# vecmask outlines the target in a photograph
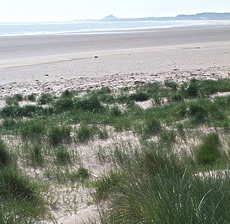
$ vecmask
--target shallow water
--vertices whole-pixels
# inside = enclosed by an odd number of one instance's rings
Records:
[[[0,23],[0,36],[9,36],[26,35],[47,34],[79,32],[80,33],[109,31],[126,30],[146,29],[163,28],[183,27],[190,26],[215,25],[230,25],[230,21],[220,21],[198,20],[196,21],[82,21],[60,22],[36,23]]]

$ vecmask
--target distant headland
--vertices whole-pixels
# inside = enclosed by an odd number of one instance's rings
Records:
[[[230,20],[230,13],[219,13],[211,12],[213,13],[208,12],[210,13],[200,13],[192,15],[185,15],[187,14],[178,15],[174,17],[153,17],[135,18],[119,18],[112,15],[107,16],[102,19],[104,21],[161,21],[180,20]]]

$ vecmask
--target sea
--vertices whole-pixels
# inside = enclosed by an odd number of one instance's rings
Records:
[[[222,20],[215,21],[213,20],[198,20],[184,21],[178,20],[180,21],[81,21],[59,22],[52,22],[30,23],[0,23],[0,36],[12,36],[29,35],[62,34],[78,33],[81,34],[87,33],[116,32],[125,31],[146,29],[167,28],[183,27],[200,26],[225,25],[230,25],[230,21]]]

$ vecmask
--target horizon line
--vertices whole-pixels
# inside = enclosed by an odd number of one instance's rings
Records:
[[[105,16],[101,18],[95,18],[77,19],[67,19],[59,20],[61,19],[53,20],[55,19],[49,20],[50,19],[45,20],[27,21],[23,20],[19,21],[0,21],[0,24],[5,24],[30,23],[60,23],[64,22],[81,21],[103,21],[103,19],[110,16],[115,18],[119,20],[126,19],[141,19],[154,18],[158,19],[163,18],[175,18],[179,16],[193,16],[195,15],[208,13],[213,14],[211,13],[218,14],[230,14],[230,10],[228,13],[227,11],[221,12],[207,11],[205,12],[199,12],[191,14],[189,14],[183,13],[172,16],[155,16],[137,17],[117,17],[112,14]]]

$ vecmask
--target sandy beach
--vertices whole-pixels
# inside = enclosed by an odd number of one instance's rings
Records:
[[[141,73],[143,78],[148,75],[164,72],[169,72],[174,69],[183,70],[205,69],[220,67],[220,70],[225,70],[229,71],[230,59],[230,26],[208,26],[206,27],[178,28],[120,32],[95,33],[81,34],[70,34],[27,36],[0,37],[0,76],[1,78],[0,85],[7,87],[11,82],[36,84],[36,80],[47,83],[73,79],[74,78],[100,78],[104,79],[114,74],[122,75],[125,79],[126,74]],[[96,54],[99,58],[97,59],[93,58]]]
[[[73,33],[67,34],[0,37],[0,107],[4,107],[4,97],[18,93],[25,95],[34,93],[38,95],[45,92],[59,96],[64,90],[84,90],[105,87],[113,89],[118,89],[125,86],[129,87],[149,82],[162,82],[170,80],[182,83],[193,78],[200,79],[230,78],[230,26],[201,26],[200,27],[159,29],[149,30],[90,33]],[[60,223],[66,224],[87,222],[88,218],[94,218],[98,215],[96,206],[88,204],[88,190],[79,188],[78,209],[76,214],[67,215],[61,211],[57,210],[55,215]],[[103,141],[98,141],[96,146],[94,141],[91,145],[76,145],[85,166],[93,171],[96,177],[101,175],[107,167],[101,164],[92,156],[96,148],[103,145]],[[126,136],[124,133],[112,136],[115,142],[136,140],[131,132],[126,132]],[[60,189],[60,194],[64,199],[68,189]],[[110,147],[113,142],[109,139],[104,145]],[[74,195],[70,194],[68,199],[72,199]],[[64,205],[63,200],[59,205]]]

